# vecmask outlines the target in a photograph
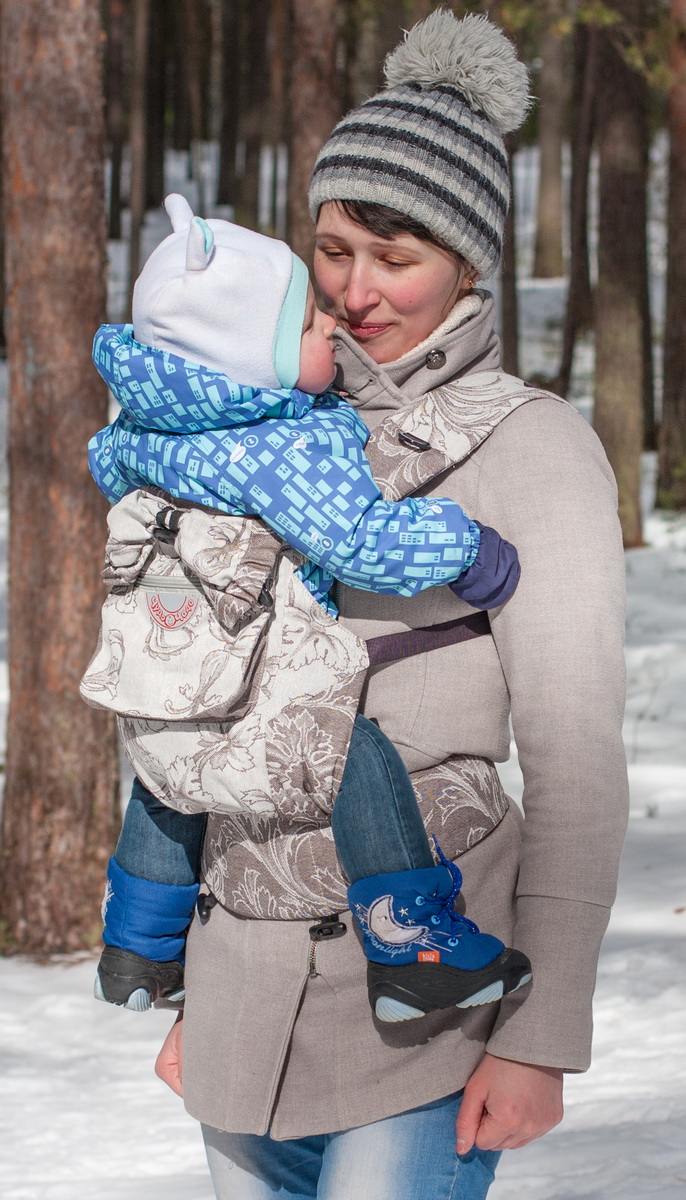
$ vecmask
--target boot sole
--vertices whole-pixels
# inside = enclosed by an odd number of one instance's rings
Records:
[[[378,1019],[387,1023],[419,1018],[430,1012],[450,1007],[468,1008],[496,1002],[528,983],[532,977],[531,965],[527,957],[517,950],[507,949],[492,963],[478,971],[464,971],[442,964],[411,964],[395,967],[368,962],[368,990],[370,1003]]]
[[[163,971],[161,978],[156,978],[146,960],[115,947],[106,947],[101,957],[94,985],[94,996],[98,1000],[131,1010],[141,1012],[148,1011],[156,1000],[163,999],[175,1002],[185,999],[185,991],[180,970],[169,969]],[[159,964],[165,969],[168,964]]]

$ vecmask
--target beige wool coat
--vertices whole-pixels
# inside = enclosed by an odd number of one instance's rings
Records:
[[[492,832],[460,857],[467,912],[485,930],[528,953],[534,966],[534,984],[498,1006],[446,1011],[397,1026],[383,1026],[373,1019],[366,996],[365,961],[348,913],[348,935],[312,949],[308,921],[252,920],[215,907],[207,924],[194,923],[189,937],[184,1035],[184,1087],[187,1110],[203,1122],[225,1130],[293,1138],[365,1124],[439,1098],[463,1087],[485,1050],[497,1056],[579,1072],[590,1062],[591,1006],[598,952],[612,904],[628,808],[628,791],[621,728],[624,698],[623,626],[624,609],[623,558],[613,475],[592,427],[571,407],[551,397],[539,397],[513,411],[463,463],[432,483],[425,493],[457,500],[471,516],[494,527],[518,547],[523,573],[511,602],[491,614],[492,635],[372,670],[362,704],[394,741],[411,773],[464,753],[502,762],[508,757],[510,716],[524,776],[524,820],[514,804]],[[338,349],[346,386],[369,428],[445,381],[499,365],[491,299],[480,293],[458,322],[453,318],[398,363],[380,367],[344,335]],[[471,611],[444,586],[408,600],[339,588],[342,619],[362,638],[442,622]]]

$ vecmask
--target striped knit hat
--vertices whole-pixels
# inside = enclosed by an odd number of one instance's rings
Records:
[[[527,69],[517,58],[513,44],[483,15],[470,15],[461,20],[441,8],[413,27],[385,61],[386,88],[346,115],[335,128],[316,160],[309,195],[310,212],[315,222],[321,204],[331,200],[365,201],[387,206],[418,221],[466,259],[483,278],[492,275],[499,265],[510,187],[503,135],[521,125],[529,104]]]

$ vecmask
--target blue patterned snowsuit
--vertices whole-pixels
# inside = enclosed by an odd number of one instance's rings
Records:
[[[192,501],[230,514],[259,516],[281,537],[310,560],[300,571],[308,590],[333,614],[337,612],[329,594],[334,577],[353,587],[410,597],[434,585],[455,581],[477,557],[481,531],[454,501],[417,497],[394,502],[383,500],[363,451],[369,432],[352,407],[336,394],[314,397],[299,391],[262,389],[234,384],[228,377],[165,352],[140,346],[132,337],[132,326],[103,325],[95,337],[94,363],[123,410],[115,422],[98,433],[89,444],[89,464],[97,485],[113,504],[133,489],[152,485],[177,498]]]

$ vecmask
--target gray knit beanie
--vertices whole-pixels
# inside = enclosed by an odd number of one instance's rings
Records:
[[[499,265],[510,189],[503,135],[521,126],[529,104],[527,68],[517,58],[514,46],[484,15],[470,15],[461,20],[441,8],[413,27],[385,61],[386,88],[346,115],[335,128],[316,159],[309,195],[310,212],[315,222],[321,204],[331,200],[366,201],[390,207],[418,221],[466,259],[483,278],[492,275]]]

